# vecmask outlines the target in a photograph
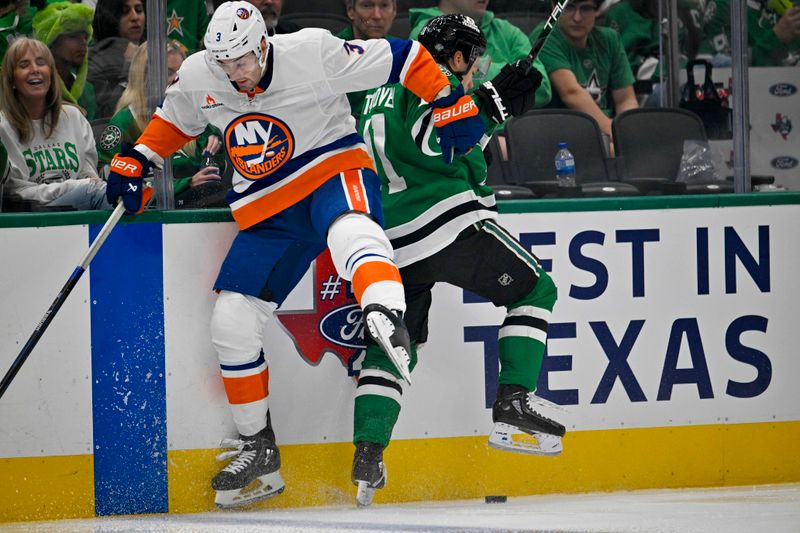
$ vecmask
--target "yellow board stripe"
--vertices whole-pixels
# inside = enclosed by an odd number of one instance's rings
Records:
[[[790,444],[800,440],[800,421],[771,423],[693,426],[571,432],[564,437],[564,454],[551,458],[502,452],[488,448],[485,436],[393,441],[384,456],[390,473],[388,486],[376,494],[376,503],[477,498],[492,494],[521,495],[665,488],[727,486],[800,482],[800,457]],[[93,456],[50,457],[0,459],[0,502],[0,522],[94,517]],[[281,446],[282,474],[287,486],[282,496],[252,506],[256,508],[279,508],[330,505],[353,505],[355,490],[349,479],[354,446],[349,443]],[[222,465],[214,459],[218,449],[169,451],[169,508],[172,513],[204,512],[215,509],[209,481]]]
[[[564,439],[564,454],[555,458],[503,452],[488,448],[486,436],[392,441],[385,453],[390,482],[375,495],[377,503],[478,498],[491,494],[520,495],[685,487],[722,486],[800,482],[800,458],[789,443],[800,441],[800,422],[769,423],[569,432]],[[282,470],[287,489],[282,495],[253,506],[257,508],[354,504],[355,489],[349,479],[354,446],[349,443],[281,446]],[[216,450],[170,451],[170,508],[173,513],[204,512],[214,508],[210,480],[222,465],[214,460]]]
[[[22,458],[0,458],[0,518],[0,522],[31,521],[95,517],[94,482],[94,461],[92,455],[75,455],[73,456],[61,456]]]

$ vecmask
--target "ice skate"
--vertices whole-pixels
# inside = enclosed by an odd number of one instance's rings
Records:
[[[235,458],[212,479],[212,487],[216,492],[215,502],[218,507],[224,509],[244,506],[280,494],[284,489],[284,483],[279,472],[280,464],[280,453],[274,442],[274,436],[269,425],[254,436],[242,436],[238,439],[223,439],[221,447],[237,448],[233,451],[223,452],[216,457],[219,461]]]
[[[409,365],[411,351],[408,331],[402,319],[398,314],[379,304],[370,304],[365,307],[363,312],[365,325],[371,338],[381,346],[408,385],[411,385]]]
[[[387,479],[386,467],[382,459],[383,445],[375,443],[362,441],[357,443],[354,458],[351,479],[358,488],[356,497],[358,506],[363,507],[369,506],[372,502],[375,491],[384,487]]]
[[[551,456],[558,455],[562,452],[562,438],[566,432],[564,426],[538,413],[535,409],[544,407],[564,411],[561,407],[541,399],[520,386],[512,385],[501,385],[498,390],[498,395],[493,407],[493,420],[495,424],[489,439],[489,446],[496,449],[521,453]]]

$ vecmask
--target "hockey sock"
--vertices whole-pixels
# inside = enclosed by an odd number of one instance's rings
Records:
[[[524,386],[530,390],[535,390],[540,372],[547,340],[547,330],[552,310],[556,300],[556,288],[551,277],[539,268],[539,279],[533,290],[520,301],[507,307],[508,311],[499,333],[499,356],[501,367],[498,379],[499,384],[515,384]]]

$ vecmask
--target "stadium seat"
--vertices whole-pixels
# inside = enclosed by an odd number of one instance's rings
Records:
[[[564,109],[541,109],[531,111],[521,116],[510,119],[505,128],[510,166],[512,173],[512,182],[528,187],[540,197],[583,196],[587,197],[628,196],[640,195],[640,190],[633,185],[612,180],[613,172],[609,174],[610,165],[606,157],[604,144],[599,127],[593,118],[580,111]],[[575,159],[576,171],[576,187],[559,187],[555,177],[554,158],[560,142],[566,142]]]
[[[733,192],[733,185],[723,179],[689,183],[677,182],[685,140],[707,141],[705,129],[701,120],[697,115],[687,110],[675,108],[639,108],[626,111],[614,118],[612,125],[612,131],[616,154],[621,161],[622,173],[621,179],[625,182],[633,184],[648,193],[658,193],[675,194],[685,192],[690,194],[717,193]]]
[[[328,30],[335,35],[341,31],[350,24],[350,20],[343,14],[337,14],[325,12],[297,12],[288,14],[282,16],[280,19],[293,22],[302,28],[323,28]]]
[[[531,199],[535,198],[535,194],[529,188],[522,186],[509,183],[510,172],[508,169],[508,162],[504,159],[500,148],[499,139],[499,134],[494,134],[484,150],[487,163],[487,174],[486,183],[494,192],[498,200],[515,199]]]

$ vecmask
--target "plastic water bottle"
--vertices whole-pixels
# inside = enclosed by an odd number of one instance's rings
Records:
[[[555,158],[556,177],[559,187],[576,187],[576,182],[575,178],[576,170],[574,157],[567,147],[567,143],[561,142],[558,147],[558,151]]]

